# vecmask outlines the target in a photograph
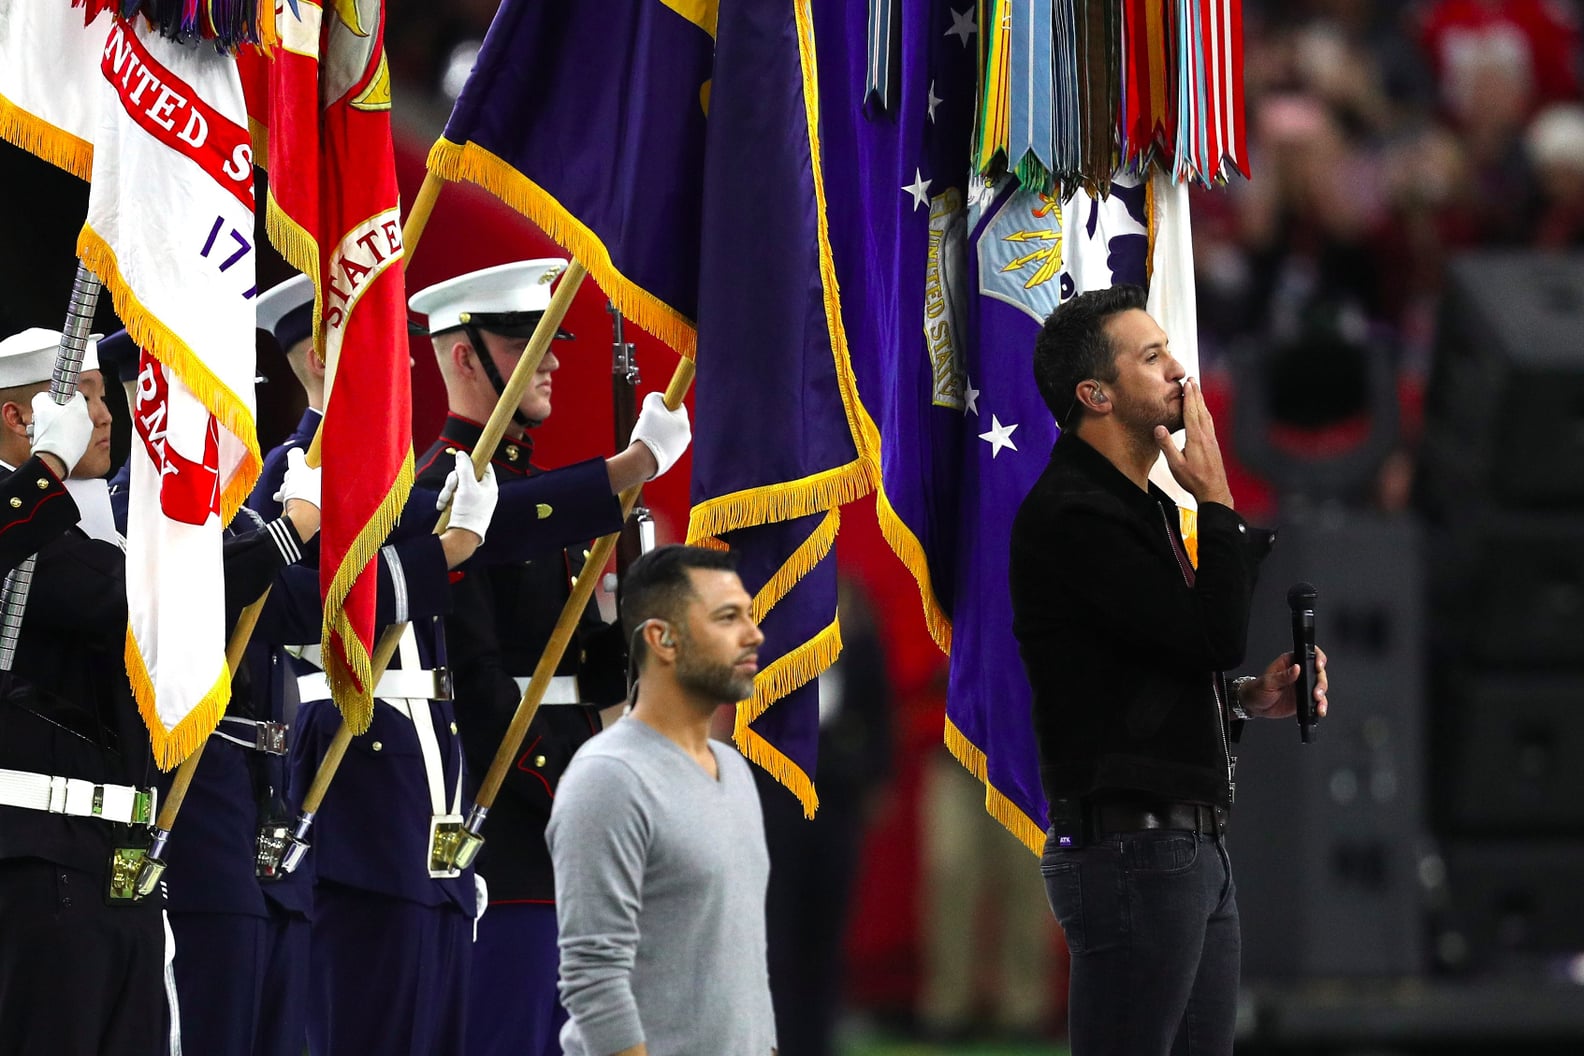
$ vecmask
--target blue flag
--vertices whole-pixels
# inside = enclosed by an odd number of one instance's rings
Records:
[[[476,182],[522,213],[581,261],[622,313],[685,355],[692,355],[698,306],[698,270],[704,140],[714,48],[713,4],[670,4],[655,0],[579,0],[575,3],[505,0],[494,18],[472,72],[429,159],[429,170],[447,179]]]

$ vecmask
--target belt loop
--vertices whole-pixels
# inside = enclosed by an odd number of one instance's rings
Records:
[[[49,778],[48,801],[47,810],[52,813],[65,813],[67,798],[67,778],[53,774]]]

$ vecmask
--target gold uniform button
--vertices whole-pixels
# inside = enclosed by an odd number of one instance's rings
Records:
[[[37,489],[45,490],[49,487],[48,480],[45,478],[39,478],[36,482]]]
[[[20,508],[22,505],[22,500],[18,497],[13,497],[9,500],[12,508]]]
[[[553,514],[553,507],[548,504],[541,503],[536,505],[536,511],[538,519],[547,519]]]
[[[371,745],[372,750],[376,752],[381,751],[383,747],[382,742],[378,741],[374,741]]]
[[[457,448],[448,446],[445,450],[445,453],[449,455],[454,455],[458,453]]]
[[[538,755],[534,757],[533,764],[536,768],[543,768],[546,764],[547,761],[545,755]]]
[[[518,460],[520,452],[520,449],[513,447],[507,447],[507,454],[508,460],[514,462]]]
[[[458,732],[458,728],[456,722],[452,721],[449,725],[450,732],[454,735]]]

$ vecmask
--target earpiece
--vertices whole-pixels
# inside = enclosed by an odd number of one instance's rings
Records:
[[[664,630],[659,640],[661,645],[667,647],[673,647],[675,643],[669,630]]]
[[[1104,404],[1108,402],[1108,397],[1103,391],[1096,387],[1091,390],[1093,399],[1096,404]]]

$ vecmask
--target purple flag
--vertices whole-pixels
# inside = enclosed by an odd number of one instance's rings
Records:
[[[478,183],[528,217],[588,268],[590,274],[623,313],[685,355],[692,355],[698,306],[698,272],[704,139],[714,48],[711,5],[676,5],[654,0],[579,0],[575,3],[505,0],[494,18],[472,72],[429,159],[429,168],[441,177]]]

